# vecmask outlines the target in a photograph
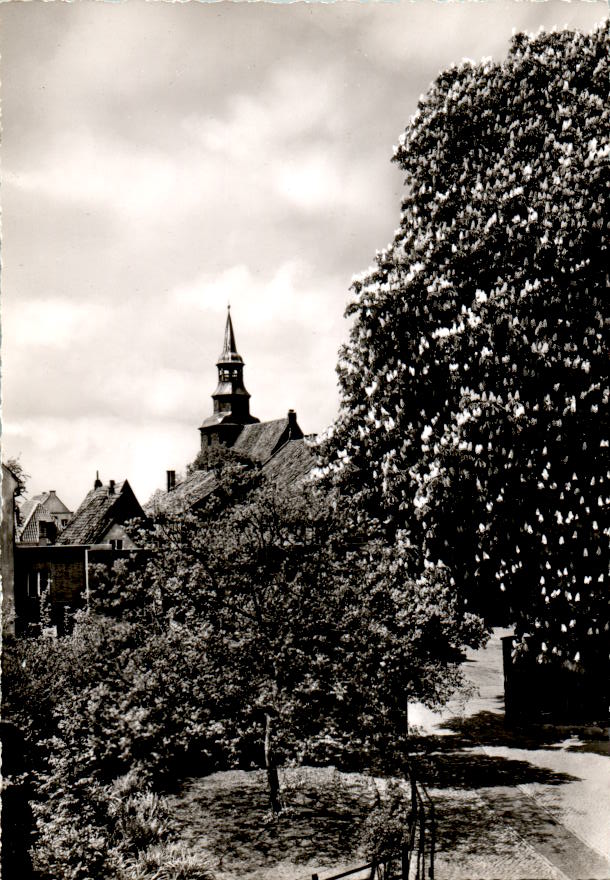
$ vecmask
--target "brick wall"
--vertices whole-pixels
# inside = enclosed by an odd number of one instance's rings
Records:
[[[50,598],[54,615],[60,624],[64,605],[74,608],[82,607],[86,583],[87,548],[83,546],[19,546],[15,547],[15,603],[19,630],[23,633],[28,623],[37,623],[39,619],[39,593],[45,589],[50,578],[51,588]]]

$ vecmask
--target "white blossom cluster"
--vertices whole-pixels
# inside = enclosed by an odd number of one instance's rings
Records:
[[[610,391],[608,345],[610,266],[610,26],[607,22],[588,36],[570,32],[515,37],[506,63],[464,64],[442,73],[421,102],[394,154],[406,174],[407,192],[394,242],[378,254],[374,266],[355,280],[349,314],[355,318],[349,343],[341,352],[338,369],[342,391],[342,412],[330,439],[326,469],[357,485],[360,498],[382,519],[391,520],[421,552],[421,565],[441,563],[450,571],[467,604],[489,609],[502,593],[517,618],[521,647],[574,664],[585,663],[608,637],[608,573],[610,476],[608,461]]]

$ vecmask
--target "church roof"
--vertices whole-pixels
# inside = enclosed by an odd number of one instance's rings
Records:
[[[197,470],[169,491],[154,496],[145,506],[146,512],[152,516],[159,513],[164,513],[170,515],[179,513],[196,507],[215,490],[217,480],[213,470]]]
[[[245,425],[231,448],[235,451],[246,456],[257,462],[263,463],[269,459],[282,445],[292,438],[290,430],[291,426],[289,417],[271,421]],[[303,435],[295,420],[296,430],[291,433],[300,439]]]
[[[316,458],[312,443],[304,438],[290,441],[283,445],[263,466],[263,472],[270,481],[278,488],[283,489],[301,482],[309,475],[316,464]]]
[[[284,488],[299,482],[305,478],[315,465],[315,455],[310,442],[302,438],[287,441],[263,463],[263,473],[279,488]],[[154,496],[146,506],[146,512],[151,515],[162,513],[170,515],[198,507],[215,489],[218,481],[213,470],[200,470],[194,472],[170,491]],[[260,427],[277,424],[271,422],[260,425],[245,427]],[[244,454],[243,450],[238,450],[236,444],[231,448]],[[287,418],[278,422],[288,422]],[[262,442],[259,449],[263,448]]]
[[[105,485],[90,490],[59,538],[57,543],[66,544],[92,544],[100,542],[113,524],[126,522],[127,520],[141,517],[145,515],[127,480],[118,483]]]

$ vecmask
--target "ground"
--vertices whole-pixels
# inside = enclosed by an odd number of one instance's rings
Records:
[[[419,775],[427,784],[437,809],[438,831],[435,878],[442,880],[610,880],[610,846],[608,796],[610,780],[608,741],[595,730],[542,729],[510,732],[503,724],[501,632],[496,630],[487,648],[469,654],[463,666],[471,688],[437,715],[416,704],[410,711],[411,734]],[[307,880],[315,872],[322,878],[366,861],[359,841],[360,827],[385,782],[365,775],[340,773],[332,768],[304,768],[283,773],[290,813],[276,822],[270,821],[264,776],[260,771],[220,773],[203,778],[187,780],[170,801],[181,839],[193,850],[209,857],[218,880]]]
[[[472,877],[507,879],[516,878],[594,880],[610,878],[610,811],[607,804],[610,787],[610,765],[608,740],[600,729],[534,728],[513,731],[504,726],[501,637],[508,631],[496,630],[486,648],[469,654],[463,667],[474,692],[469,698],[455,699],[438,715],[420,706],[413,707],[410,718],[420,734],[420,773],[427,779],[439,816],[440,838],[435,871],[438,880],[459,880]]]

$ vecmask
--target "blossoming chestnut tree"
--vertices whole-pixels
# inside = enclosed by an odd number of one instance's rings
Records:
[[[500,602],[514,622],[521,649],[580,668],[594,663],[608,638],[608,468],[609,420],[608,297],[610,282],[610,29],[608,22],[587,35],[569,31],[514,38],[505,62],[462,63],[442,73],[424,97],[395,150],[394,159],[405,173],[406,192],[395,239],[353,283],[352,330],[338,365],[343,407],[326,448],[326,467],[378,522],[399,536],[422,569],[440,566],[451,573],[452,585],[467,608],[482,611],[492,623]]]

